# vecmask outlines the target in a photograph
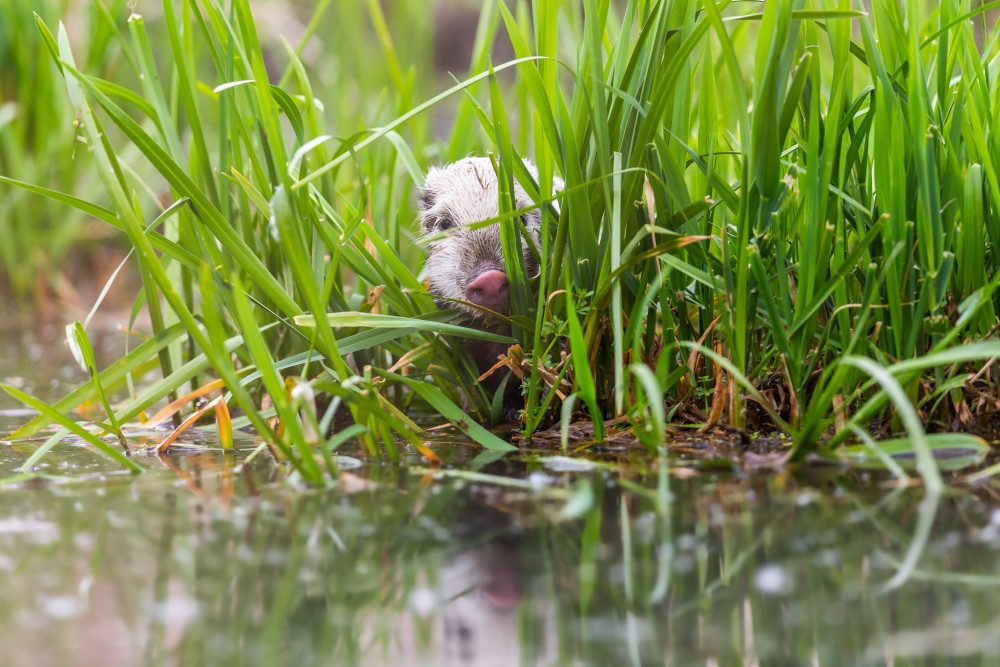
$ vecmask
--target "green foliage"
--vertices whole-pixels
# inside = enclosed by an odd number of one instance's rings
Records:
[[[73,108],[65,102],[65,87],[43,40],[30,38],[35,31],[33,16],[35,12],[51,23],[66,15],[73,3],[69,0],[10,0],[0,4],[0,174],[28,182],[91,197],[98,186],[95,171],[78,142]],[[0,202],[0,288],[21,301],[41,288],[53,285],[67,256],[72,250],[91,249],[98,243],[108,243],[115,235],[113,231],[54,201],[37,200],[26,192],[4,189]],[[80,46],[87,71],[97,75],[112,71],[121,63],[123,53],[113,16],[125,12],[126,0],[107,0],[79,8],[77,15],[79,33],[88,37]]]
[[[997,307],[1000,184],[991,129],[999,96],[988,66],[1000,49],[1000,33],[969,3],[876,3],[865,13],[847,0],[783,0],[765,3],[632,0],[618,4],[592,0],[484,2],[468,78],[450,87],[432,79],[428,57],[432,36],[423,2],[320,3],[300,45],[265,46],[248,1],[165,0],[162,22],[149,27],[136,15],[110,37],[132,70],[132,88],[101,78],[92,57],[77,66],[69,42],[49,19],[37,23],[71,96],[54,125],[75,114],[109,202],[106,210],[39,188],[29,188],[123,229],[135,252],[155,339],[128,367],[156,359],[164,379],[118,410],[120,422],[202,374],[218,375],[246,414],[312,482],[320,478],[291,401],[282,379],[295,372],[349,409],[371,453],[395,452],[393,432],[412,438],[404,412],[418,407],[438,412],[490,448],[498,445],[473,420],[489,415],[493,397],[484,394],[454,332],[422,286],[411,193],[424,167],[475,153],[492,153],[502,188],[498,219],[514,295],[511,337],[522,346],[526,434],[570,412],[551,388],[569,379],[568,405],[587,408],[601,438],[604,417],[626,415],[651,451],[662,445],[662,429],[679,404],[723,416],[734,426],[787,430],[797,457],[899,413],[931,481],[930,452],[919,418],[947,417],[950,402],[938,401],[940,415],[915,413],[926,386],[945,385],[996,354],[991,345],[956,358],[958,345],[994,335]],[[528,276],[518,260],[521,233],[510,193],[515,177],[543,211],[539,277]],[[505,31],[516,59],[494,66],[490,45]],[[147,229],[163,203],[187,200],[158,230]],[[265,393],[284,427],[274,433],[258,414]],[[114,367],[93,387],[109,392],[125,375]],[[453,118],[443,138],[430,134],[434,116]],[[39,184],[36,177],[0,163],[8,177]],[[323,26],[336,26],[332,40],[309,43]],[[309,45],[325,51],[315,63],[302,58]],[[563,193],[552,192],[556,174],[566,181]],[[534,159],[537,182],[521,160]],[[404,25],[410,52],[399,52]],[[62,408],[94,394],[86,390]]]

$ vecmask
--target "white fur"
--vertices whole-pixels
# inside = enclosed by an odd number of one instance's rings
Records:
[[[470,230],[469,225],[497,217],[499,213],[498,197],[499,191],[497,175],[489,158],[465,158],[444,167],[430,169],[421,198],[420,219],[425,231],[431,235],[447,229],[445,237],[428,243],[428,256],[424,272],[433,295],[440,298],[464,301],[466,286],[484,266],[505,270],[498,224]],[[536,208],[524,215],[525,224],[537,248],[541,214]],[[517,210],[535,205],[522,186],[514,181],[514,203]],[[563,181],[554,178],[554,188],[557,192],[563,188]],[[537,180],[537,171],[534,165],[525,160],[526,165]],[[442,306],[462,308],[458,304],[442,301]],[[524,239],[524,253],[528,256],[528,241]],[[477,310],[465,308],[470,314],[479,315]]]

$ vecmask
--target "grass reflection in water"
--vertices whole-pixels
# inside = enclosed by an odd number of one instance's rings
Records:
[[[278,469],[263,459],[243,469],[233,454],[202,452],[142,461],[154,473],[137,478],[122,476],[6,489],[0,513],[0,644],[4,664],[408,665],[845,664],[925,664],[962,655],[986,655],[999,647],[991,628],[1000,614],[996,593],[1000,516],[987,497],[958,491],[942,499],[912,568],[897,588],[886,588],[904,567],[921,515],[920,491],[857,492],[856,480],[838,474],[835,479],[702,474],[688,479],[662,478],[654,472],[562,471],[556,463],[503,461],[490,464],[473,479],[393,465],[367,465],[345,474],[336,490],[300,492],[269,482]],[[64,460],[76,470],[107,463],[87,451],[71,447]]]

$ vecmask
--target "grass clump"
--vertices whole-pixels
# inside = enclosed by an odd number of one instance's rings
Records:
[[[516,344],[508,362],[524,379],[523,429],[528,436],[557,419],[566,430],[575,409],[587,410],[600,440],[605,419],[623,416],[650,450],[664,444],[664,424],[680,420],[789,433],[793,457],[839,444],[855,432],[906,430],[927,462],[926,424],[973,427],[976,409],[969,397],[995,396],[997,343],[997,176],[991,132],[996,85],[989,73],[1000,44],[986,7],[964,3],[875,3],[869,10],[847,1],[786,0],[764,3],[672,1],[484,2],[469,75],[445,90],[416,64],[407,69],[380,3],[319,3],[301,43],[266,50],[248,1],[167,0],[155,31],[134,15],[116,36],[140,84],[129,89],[98,77],[76,60],[64,31],[39,18],[37,27],[65,82],[82,135],[108,198],[107,209],[46,191],[123,231],[132,247],[153,337],[56,407],[68,409],[155,363],[163,377],[116,408],[117,423],[126,422],[169,394],[219,378],[248,421],[311,481],[323,477],[310,448],[330,453],[323,434],[341,407],[372,454],[395,456],[397,437],[421,445],[410,415],[415,408],[437,412],[489,448],[505,445],[482,427],[495,401],[478,386],[460,340],[466,335]],[[510,336],[480,333],[435,307],[420,278],[411,193],[427,164],[490,152],[502,184],[518,179],[543,212],[539,276],[509,265],[514,310]],[[370,30],[380,51],[364,66],[332,42],[330,60],[363,68],[356,79],[333,78],[331,88],[312,84],[323,72],[302,59],[309,42],[328,21],[344,31]],[[508,257],[520,262],[518,211],[506,200],[496,221]],[[500,33],[511,43],[516,59],[492,64],[490,48]],[[451,117],[450,132],[436,142],[429,131],[434,114]],[[393,4],[393,17],[424,16],[420,3]],[[537,180],[523,164],[526,156],[538,166]],[[552,192],[556,175],[566,182],[562,193]],[[136,167],[126,146],[142,155]]]

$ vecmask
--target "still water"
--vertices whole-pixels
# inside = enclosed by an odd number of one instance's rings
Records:
[[[413,453],[409,465],[372,464],[355,453],[336,488],[319,492],[296,488],[266,456],[244,463],[253,441],[245,438],[234,456],[201,444],[163,457],[138,457],[148,473],[131,476],[86,448],[67,444],[44,459],[41,469],[55,480],[0,485],[0,665],[107,667],[139,665],[492,665],[1000,665],[1000,502],[993,487],[949,491],[934,507],[919,489],[888,489],[864,477],[821,468],[793,476],[704,472],[664,475],[655,461],[591,469],[535,454],[486,463],[470,446],[444,441],[434,446],[446,461],[445,472],[428,472]],[[50,399],[76,378],[60,346],[40,347],[8,335],[0,340],[0,377]],[[0,443],[0,477],[10,477],[39,443]],[[26,420],[11,400],[1,397],[0,434]],[[926,525],[926,540],[914,539]]]

